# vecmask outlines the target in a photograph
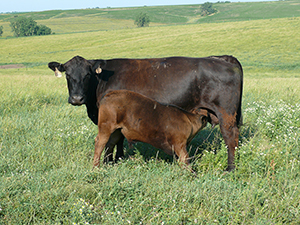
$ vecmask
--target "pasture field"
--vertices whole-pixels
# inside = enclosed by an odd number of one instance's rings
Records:
[[[126,159],[115,165],[102,166],[100,170],[92,170],[92,162],[94,138],[98,131],[87,117],[84,107],[73,107],[67,104],[67,93],[65,81],[46,74],[41,76],[33,75],[25,71],[22,75],[0,75],[2,105],[0,109],[1,115],[0,176],[0,219],[2,224],[86,224],[214,224],[299,224],[299,173],[300,169],[299,138],[300,131],[299,78],[275,78],[245,79],[244,103],[243,107],[245,124],[241,130],[239,154],[236,161],[238,168],[234,173],[224,173],[227,159],[226,150],[218,129],[207,128],[198,135],[192,144],[191,155],[197,152],[192,167],[198,171],[198,176],[194,177],[162,153],[144,144],[135,145],[134,150],[126,151]]]
[[[0,39],[0,65],[23,64],[26,68],[0,69],[0,224],[296,224],[300,224],[300,153],[299,149],[300,133],[300,42],[299,37],[300,17],[206,24],[198,24],[142,28],[126,28],[118,30],[96,31],[35,37]],[[241,128],[240,141],[236,159],[237,171],[230,173],[224,172],[227,162],[227,151],[218,127],[213,129],[209,126],[199,133],[192,142],[189,151],[193,159],[192,166],[197,172],[197,177],[180,168],[175,160],[149,145],[138,143],[130,151],[125,144],[125,159],[114,165],[103,165],[100,169],[92,170],[94,139],[97,134],[97,127],[88,119],[85,106],[75,107],[67,103],[68,95],[65,78],[57,79],[46,64],[51,61],[65,62],[77,54],[89,59],[123,57],[160,57],[178,55],[197,57],[221,54],[235,55],[241,62],[244,69],[243,117],[245,122]]]

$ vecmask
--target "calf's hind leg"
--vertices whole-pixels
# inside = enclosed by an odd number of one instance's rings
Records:
[[[179,162],[186,165],[189,165],[190,161],[189,163],[189,156],[187,151],[186,150],[186,145],[182,146],[181,146],[178,148],[176,149],[175,147],[175,153],[178,157]]]
[[[190,161],[188,153],[186,149],[186,144],[181,144],[174,147],[174,151],[178,158],[179,163],[182,168],[184,168],[193,173],[195,173],[195,171],[191,168]]]

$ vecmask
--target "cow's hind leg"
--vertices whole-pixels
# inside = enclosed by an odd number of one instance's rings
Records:
[[[224,124],[220,123],[220,126],[221,132],[228,149],[227,148],[228,154],[228,162],[227,171],[231,171],[235,169],[235,151],[238,146],[239,133],[239,129],[236,124],[232,126],[228,124]]]

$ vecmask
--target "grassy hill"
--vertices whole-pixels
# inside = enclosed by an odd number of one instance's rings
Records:
[[[218,11],[215,15],[202,18],[197,21],[202,23],[211,22],[220,22],[237,21],[241,21],[263,19],[288,18],[296,17],[300,16],[300,0],[292,0],[290,1],[279,1],[261,2],[233,3],[215,4],[215,6]]]
[[[142,29],[138,28],[129,29],[73,33],[57,35],[1,39],[0,60],[1,64],[6,64],[21,63],[26,65],[30,68],[39,65],[45,66],[49,61],[54,60],[66,61],[76,55],[81,55],[86,58],[101,58],[130,57],[142,58],[147,57],[159,57],[179,55],[185,56],[200,57],[211,55],[217,55],[228,54],[233,55],[240,59],[245,70],[245,76],[299,76],[300,57],[299,52],[299,34],[298,29],[300,25],[300,18],[282,18],[284,19],[262,20],[235,22],[198,24],[152,27]]]
[[[191,5],[139,7],[119,8],[107,8],[103,9],[99,8],[74,10],[56,10],[37,12],[2,14],[0,16],[0,25],[4,25],[4,32],[3,37],[12,36],[8,22],[17,16],[22,16],[31,17],[39,23],[37,24],[43,24],[48,26],[57,34],[63,33],[78,32],[106,30],[131,28],[135,26],[133,21],[140,12],[145,12],[149,15],[151,22],[149,26],[199,23],[239,21],[265,19],[282,18],[290,18],[300,16],[300,4],[298,0],[291,0],[287,1],[261,2],[229,3],[215,3],[214,6],[218,11],[215,15],[201,17],[200,5]]]

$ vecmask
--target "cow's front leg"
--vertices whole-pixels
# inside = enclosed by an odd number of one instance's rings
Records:
[[[113,160],[113,151],[116,144],[117,146],[117,150],[116,154],[115,161],[121,157],[125,156],[124,155],[123,149],[123,145],[124,137],[121,132],[120,129],[116,129],[111,135],[105,147],[105,152],[104,163],[112,162]]]
[[[119,141],[117,143],[117,150],[115,158],[115,162],[116,162],[120,159],[123,159],[124,157],[124,149],[123,145],[125,137],[124,136],[120,131],[121,135]]]

